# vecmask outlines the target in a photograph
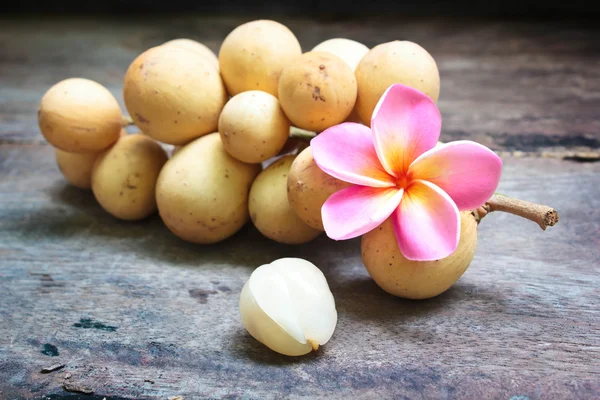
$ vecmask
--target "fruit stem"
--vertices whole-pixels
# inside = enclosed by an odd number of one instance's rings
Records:
[[[123,114],[121,123],[123,127],[131,126],[135,125],[135,123],[133,119],[129,116],[124,115]]]
[[[299,128],[292,126],[290,128],[290,133],[289,137],[292,138],[308,142],[315,137],[316,137],[317,133]]]
[[[543,231],[548,227],[555,225],[559,219],[558,213],[555,209],[545,205],[541,205],[495,193],[484,205],[471,212],[478,222],[488,214],[494,211],[500,211],[519,216],[537,223]]]

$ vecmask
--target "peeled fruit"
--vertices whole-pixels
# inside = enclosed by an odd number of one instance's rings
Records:
[[[340,190],[350,186],[350,184],[333,177],[322,171],[315,162],[313,157],[311,148],[307,146],[296,158],[292,164],[288,176],[287,187],[289,203],[301,220],[309,226],[318,230],[324,231],[321,213],[321,209],[326,200],[334,193]]]
[[[461,230],[459,243],[457,249],[449,256],[443,259],[432,261],[410,261],[403,256],[399,249],[392,225],[391,219],[386,220],[381,226],[363,235],[361,245],[363,262],[369,274],[382,289],[395,296],[412,299],[425,299],[439,295],[451,287],[463,274],[468,268],[475,253],[477,242],[477,223],[470,211],[461,212]]]
[[[295,157],[294,155],[281,157],[258,175],[251,188],[249,198],[249,210],[252,221],[258,230],[267,237],[278,242],[288,244],[299,244],[309,242],[318,236],[322,231],[313,228],[304,223],[291,207],[288,200],[287,189],[288,174]]]
[[[324,275],[314,264],[300,258],[283,258],[257,268],[243,287],[240,298],[240,311],[243,324],[251,335],[257,340],[274,351],[289,356],[300,356],[308,353],[327,343],[333,334],[337,323],[337,313],[334,299]]]
[[[93,167],[91,185],[95,197],[101,206],[108,212],[119,219],[128,220],[139,220],[155,213],[157,209],[155,197],[155,189],[158,175],[168,158],[166,153],[157,142],[141,134],[132,134],[121,137],[114,146],[99,155]]]
[[[92,172],[94,164],[100,153],[76,153],[66,152],[55,147],[55,156],[58,167],[65,179],[73,186],[83,189],[91,189],[91,184]],[[122,128],[121,132],[121,136],[125,135],[126,131]]]
[[[160,216],[167,227],[177,236],[187,241],[206,244],[221,241],[237,232],[249,220],[248,207],[248,193],[253,180],[260,171],[260,164],[246,164],[232,157],[225,151],[218,133],[212,133],[196,140],[180,148],[164,166],[158,179],[156,190],[156,197]]]
[[[162,46],[176,46],[190,50],[202,55],[219,71],[219,62],[217,57],[213,51],[202,43],[186,38],[178,38],[180,39],[175,39],[165,42]]]
[[[406,85],[425,93],[436,102],[440,92],[440,76],[435,60],[425,49],[415,43],[407,41],[393,41],[375,46],[361,60],[355,72],[358,85],[358,94],[356,105],[359,116],[364,124],[369,125],[375,107],[384,92],[392,85],[398,83]]]
[[[225,106],[219,118],[219,131],[225,150],[231,155],[241,161],[249,163],[260,163],[278,154],[284,146],[288,138],[290,129],[290,122],[281,108],[278,99],[274,96],[263,91],[252,90],[235,95]]]
[[[118,102],[108,89],[98,83],[91,80],[79,78],[70,78],[57,83],[48,90],[42,98],[38,112],[38,123],[42,134],[51,145],[66,152],[87,153],[99,152],[105,149],[117,141],[122,127],[122,115]]]
[[[357,84],[352,69],[340,58],[332,54],[324,52],[309,52],[296,59],[294,63],[285,68],[280,78],[278,91],[280,104],[293,125],[303,129],[314,131],[321,131],[344,121],[350,114],[355,104],[357,93]]]
[[[369,48],[360,42],[344,38],[334,38],[325,41],[319,44],[312,49],[312,51],[318,51],[327,52],[335,55],[342,59],[354,71],[365,54],[369,53]]]
[[[225,38],[219,53],[219,62],[221,74],[230,95],[234,96],[239,93],[250,90],[261,90],[277,96],[278,90],[278,82],[283,69],[290,64],[302,53],[300,44],[295,36],[287,27],[277,22],[269,20],[257,20],[240,25],[236,28]]]
[[[178,46],[163,46],[149,49],[136,58],[130,66],[125,76],[123,92],[125,103],[128,111],[138,127],[146,134],[164,143],[179,145],[187,143],[196,138],[216,131],[220,113],[227,100],[227,94],[220,75],[207,58],[197,52]]]

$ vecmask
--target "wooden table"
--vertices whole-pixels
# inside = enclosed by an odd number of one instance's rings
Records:
[[[450,291],[428,301],[405,301],[386,294],[371,281],[361,263],[359,241],[334,242],[322,237],[310,244],[294,247],[275,244],[260,236],[251,225],[226,242],[211,246],[189,245],[168,232],[157,216],[138,223],[121,222],[104,213],[89,193],[66,185],[55,165],[53,151],[38,133],[35,110],[42,95],[54,82],[76,75],[96,80],[110,88],[122,103],[120,89],[126,66],[144,49],[176,37],[188,36],[202,41],[214,49],[242,19],[179,17],[139,19],[92,19],[0,20],[0,398],[172,398],[276,398],[539,399],[590,399],[600,397],[600,265],[600,163],[598,153],[600,146],[600,29],[590,21],[518,21],[442,19],[376,19],[338,20],[281,19],[295,32],[306,50],[328,37],[347,36],[371,45],[395,39],[407,39],[420,43],[436,57],[442,76],[441,108],[444,119],[442,140],[474,139],[500,152],[505,164],[499,192],[556,207],[562,220],[544,233],[535,224],[506,214],[491,214],[480,226],[478,251],[469,270]],[[237,305],[241,287],[255,267],[283,256],[306,257],[324,270],[336,300],[340,320],[332,340],[316,354],[289,359],[270,352],[247,334],[240,322]],[[64,383],[92,388],[94,395],[72,394],[63,390]],[[60,370],[43,375],[39,370],[57,362],[66,366]]]

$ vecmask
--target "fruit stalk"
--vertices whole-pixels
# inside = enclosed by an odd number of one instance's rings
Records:
[[[122,117],[121,123],[123,127],[131,126],[135,125],[135,123],[133,119],[130,116],[124,115]]]
[[[516,215],[534,222],[538,224],[543,231],[548,227],[553,226],[558,222],[559,218],[558,212],[553,208],[545,205],[537,204],[495,193],[486,203],[472,212],[478,223],[484,217],[491,212],[496,211],[501,211]]]
[[[317,133],[315,132],[303,129],[293,126],[290,127],[290,132],[289,137],[291,138],[309,142],[315,137],[316,137]]]

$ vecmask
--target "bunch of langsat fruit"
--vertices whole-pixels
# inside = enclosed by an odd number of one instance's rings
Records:
[[[201,244],[217,243],[235,234],[249,219],[264,236],[284,244],[299,244],[311,241],[325,231],[321,211],[328,197],[350,185],[324,172],[315,161],[309,143],[319,133],[347,121],[368,125],[381,97],[393,84],[402,84],[427,96],[429,101],[437,101],[440,89],[439,69],[431,55],[419,45],[404,40],[381,44],[371,49],[356,41],[340,38],[327,40],[304,54],[296,37],[287,27],[275,21],[257,20],[238,26],[224,39],[218,57],[206,46],[188,39],[176,39],[146,50],[133,61],[125,74],[123,94],[129,117],[123,116],[117,101],[107,89],[94,81],[78,78],[65,79],[50,88],[42,98],[38,114],[39,126],[46,140],[56,148],[56,161],[65,178],[76,187],[90,188],[100,205],[110,214],[124,220],[140,220],[158,211],[167,228],[183,240]],[[243,323],[255,338],[273,350],[288,355],[306,354],[329,340],[338,321],[334,301],[324,276],[314,264],[302,259],[283,258],[255,270],[241,292],[240,307]],[[476,210],[461,212],[459,224],[460,240],[453,254],[440,260],[419,261],[406,258],[399,249],[390,220],[363,236],[362,255],[367,271],[384,290],[396,296],[415,299],[431,298],[447,290],[467,269],[475,253],[478,221],[488,212],[500,209],[536,221],[544,228],[557,222],[558,216],[552,208],[496,195]],[[135,124],[142,133],[127,134],[123,127]],[[170,160],[164,145],[173,145]],[[340,149],[348,144],[339,142]]]

